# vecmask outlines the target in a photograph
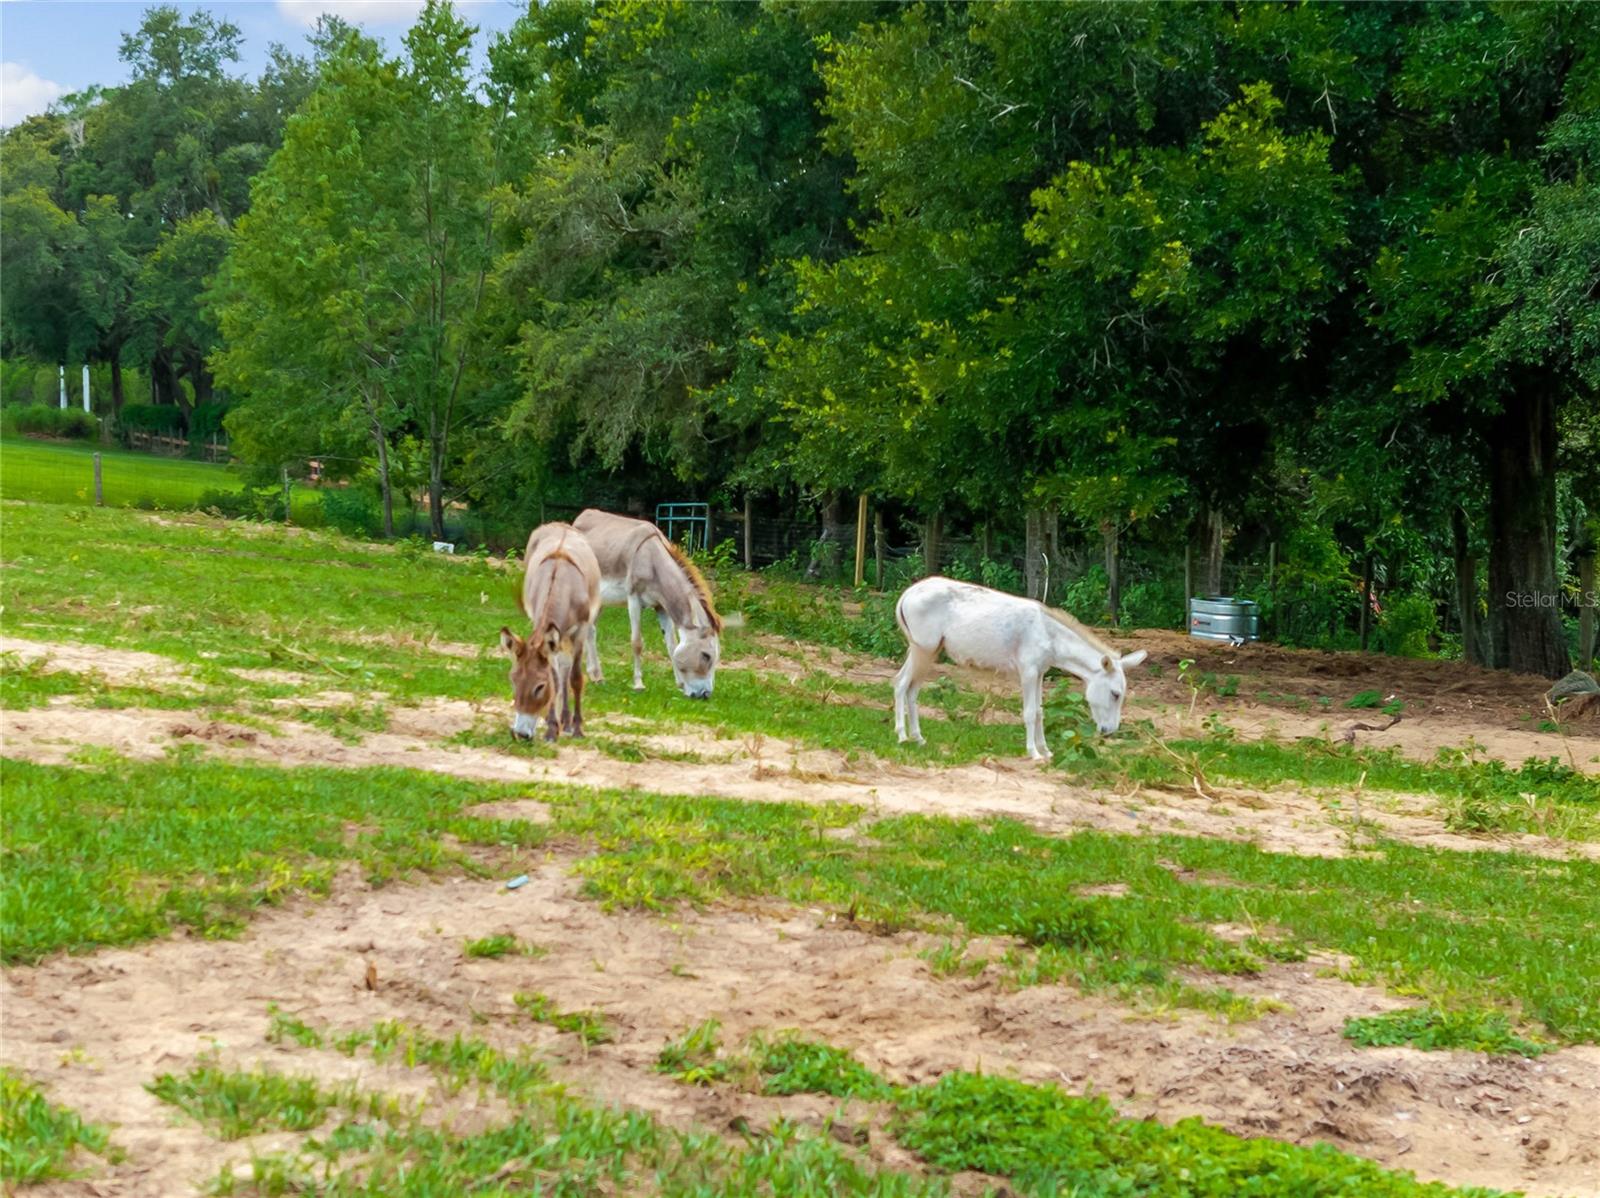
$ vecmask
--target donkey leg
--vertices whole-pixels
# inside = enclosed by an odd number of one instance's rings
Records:
[[[896,678],[896,728],[900,741],[913,741],[919,744],[926,744],[920,730],[920,720],[917,702],[922,683],[933,665],[930,654],[914,644],[909,647],[907,658]]]
[[[673,670],[675,682],[679,689],[683,689],[683,680],[676,661],[674,654],[678,639],[675,623],[663,609],[657,609],[657,615],[663,637],[668,660]]]
[[[1026,732],[1027,751],[1029,756],[1037,760],[1049,760],[1051,754],[1044,737],[1042,699],[1043,682],[1042,673],[1023,670],[1021,674],[1021,681],[1023,705],[1023,720]]]
[[[641,627],[643,604],[642,600],[638,595],[630,593],[627,600],[631,631],[631,642],[633,657],[633,673],[632,690],[643,690],[642,669],[642,659],[643,645]]]
[[[910,740],[910,730],[906,715],[907,699],[910,695],[910,663],[916,651],[910,648],[906,655],[906,664],[900,666],[894,675],[894,736],[898,736],[902,745]]]
[[[584,639],[585,662],[589,678],[596,683],[603,683],[604,679],[603,670],[597,649],[597,622],[589,627],[587,635]]]
[[[582,698],[585,685],[585,677],[581,671],[574,670],[571,678],[573,713],[573,719],[568,731],[575,738],[583,738]]]

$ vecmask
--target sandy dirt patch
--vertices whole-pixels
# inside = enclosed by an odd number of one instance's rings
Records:
[[[933,942],[917,934],[873,935],[816,912],[785,908],[682,911],[667,918],[612,916],[577,898],[566,861],[535,868],[530,885],[510,893],[497,882],[463,880],[372,890],[349,880],[328,900],[264,912],[235,943],[177,939],[5,972],[6,1058],[91,1119],[112,1124],[129,1160],[99,1172],[96,1192],[108,1195],[189,1194],[226,1159],[242,1164],[254,1142],[215,1146],[141,1089],[158,1073],[181,1068],[216,1040],[232,1059],[293,1070],[325,1069],[324,1057],[264,1044],[269,1002],[316,1023],[348,1028],[394,1017],[438,1035],[479,1035],[507,1049],[529,1041],[565,1060],[564,1077],[599,1098],[652,1109],[670,1121],[723,1129],[740,1118],[759,1126],[793,1104],[801,1113],[822,1109],[814,1099],[788,1102],[679,1086],[650,1069],[662,1044],[709,1016],[721,1021],[730,1046],[752,1033],[792,1029],[845,1047],[895,1081],[925,1083],[952,1069],[976,1069],[1108,1095],[1126,1114],[1171,1120],[1195,1114],[1242,1134],[1334,1145],[1429,1178],[1527,1189],[1532,1194],[1595,1194],[1600,1168],[1600,1048],[1567,1048],[1535,1061],[1352,1046],[1338,1035],[1344,1017],[1396,1005],[1380,994],[1314,976],[1314,962],[1277,966],[1248,986],[1294,1008],[1232,1027],[1189,1014],[1168,1020],[1134,1019],[1115,1003],[1055,986],[1009,992],[990,977],[941,979],[915,954]],[[519,1014],[511,998],[516,991],[543,991],[563,1009],[599,1009],[616,1040],[588,1050]],[[465,940],[501,930],[548,949],[548,956],[471,960],[461,953]]]
[[[477,727],[478,711],[463,701],[438,701],[433,708],[399,720],[422,735],[393,730],[368,734],[353,745],[317,728],[283,720],[272,733],[195,713],[133,709],[94,711],[63,705],[0,714],[0,745],[7,755],[52,764],[70,762],[81,747],[91,744],[137,760],[162,760],[175,743],[202,744],[226,759],[281,765],[401,766],[484,781],[537,782],[749,800],[857,803],[873,815],[918,813],[967,818],[1011,817],[1052,835],[1088,827],[1121,834],[1186,834],[1250,842],[1269,852],[1338,857],[1364,848],[1366,838],[1349,826],[1350,810],[1326,807],[1321,799],[1290,788],[1262,791],[1220,787],[1213,792],[1135,790],[1123,795],[1074,785],[1024,759],[990,760],[969,765],[927,768],[864,760],[849,763],[841,752],[805,749],[771,738],[724,739],[681,732],[667,735],[673,752],[694,753],[698,760],[623,761],[568,740],[548,757],[444,743],[435,738],[456,724]],[[1458,851],[1514,850],[1540,856],[1600,858],[1600,844],[1534,836],[1470,837],[1447,831],[1438,817],[1379,809],[1370,803],[1360,814],[1384,833],[1412,843]]]
[[[14,653],[25,663],[41,662],[44,672],[65,671],[86,674],[98,674],[111,684],[161,686],[191,690],[198,689],[198,684],[189,672],[168,658],[157,654],[75,643],[39,641],[0,635],[0,653]]]

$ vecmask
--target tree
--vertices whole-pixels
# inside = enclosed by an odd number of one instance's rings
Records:
[[[493,254],[496,188],[508,162],[516,86],[491,79],[488,104],[478,103],[466,58],[473,31],[447,4],[431,2],[405,39],[406,57],[386,59],[375,42],[347,31],[322,62],[320,84],[288,127],[283,145],[255,181],[251,213],[239,221],[215,298],[226,347],[213,359],[223,378],[243,397],[244,410],[230,420],[248,452],[279,460],[303,450],[307,425],[333,433],[358,420],[371,440],[384,507],[385,534],[393,532],[392,461],[398,436],[414,429],[427,449],[430,521],[436,538],[444,537],[445,477]],[[300,412],[302,422],[279,420],[282,411]]]

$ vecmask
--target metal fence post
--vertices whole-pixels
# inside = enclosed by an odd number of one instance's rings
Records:
[[[93,462],[93,477],[94,499],[96,506],[104,506],[102,475],[102,456],[97,450],[92,456]]]

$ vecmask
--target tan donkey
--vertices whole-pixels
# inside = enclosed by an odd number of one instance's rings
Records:
[[[533,625],[526,642],[503,626],[500,645],[512,656],[511,680],[514,705],[512,732],[518,739],[532,739],[540,718],[545,720],[547,741],[556,741],[561,731],[582,737],[583,674],[574,668],[577,654],[590,642],[601,605],[601,574],[596,555],[583,535],[565,523],[549,523],[535,528],[527,543],[521,606]]]

